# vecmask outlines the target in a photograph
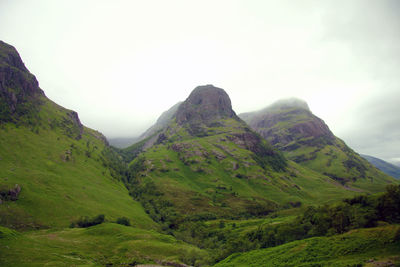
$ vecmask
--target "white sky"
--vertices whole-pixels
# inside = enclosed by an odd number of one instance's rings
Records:
[[[400,97],[400,1],[335,1],[321,1],[212,0],[107,1],[95,0],[0,0],[0,39],[16,47],[28,68],[34,74],[48,97],[62,106],[77,111],[84,124],[102,132],[108,137],[137,136],[153,124],[161,113],[179,101],[184,100],[197,85],[212,84],[225,89],[231,98],[234,110],[238,113],[259,109],[281,98],[294,96],[306,100],[315,114],[325,120],[333,132],[357,151],[390,160],[399,158],[400,136],[399,103]]]

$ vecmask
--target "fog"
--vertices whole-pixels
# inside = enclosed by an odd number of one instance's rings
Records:
[[[155,122],[159,115],[177,102],[184,100],[197,85],[212,84],[225,89],[231,98],[234,110],[239,113],[260,109],[281,98],[296,97],[306,100],[312,111],[329,125],[332,131],[358,152],[391,161],[400,158],[400,120],[398,103],[400,99],[400,1],[390,1],[232,1],[175,1],[103,1],[1,0],[0,5],[0,39],[16,47],[30,71],[35,74],[47,96],[58,104],[78,112],[83,124],[102,132],[108,137],[126,137],[139,135]]]

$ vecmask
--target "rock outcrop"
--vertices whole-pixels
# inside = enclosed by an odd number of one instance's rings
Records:
[[[368,163],[332,133],[323,120],[312,114],[306,102],[294,98],[279,101],[264,109],[256,112],[247,113],[239,115],[250,127],[261,135],[275,147],[283,151],[287,158],[312,169],[329,177],[338,182],[348,185],[360,179],[374,179],[386,182],[389,178]]]
[[[28,71],[15,48],[1,41],[0,42],[0,97],[2,101],[0,104],[0,121],[12,121],[22,116],[29,115],[32,111],[37,109],[40,104],[40,96],[44,95],[43,91],[39,88],[39,84],[34,75],[33,75]]]
[[[15,201],[18,200],[18,197],[21,191],[21,185],[20,187],[17,183],[13,188],[5,190],[0,190],[0,203],[1,205],[2,201],[7,201],[7,200],[11,201]]]
[[[327,142],[333,142],[335,137],[323,120],[312,114],[306,102],[296,99],[280,100],[269,107],[257,112],[240,114],[239,116],[249,124],[249,126],[259,133],[273,145],[281,149],[290,150],[291,146],[287,147],[287,145],[295,141],[311,142],[315,139],[323,139]]]
[[[178,124],[202,124],[209,125],[219,119],[237,117],[235,113],[232,109],[231,101],[227,93],[223,89],[215,87],[213,85],[197,86],[185,101],[180,105],[176,114],[176,120]]]

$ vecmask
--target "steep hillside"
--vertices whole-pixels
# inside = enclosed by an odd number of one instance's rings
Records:
[[[179,107],[173,120],[158,134],[153,146],[148,148],[130,163],[132,175],[129,180],[132,186],[132,192],[143,204],[155,220],[173,225],[176,218],[182,218],[181,214],[190,218],[206,218],[210,219],[218,217],[235,218],[264,215],[274,210],[279,206],[295,206],[301,203],[316,203],[350,196],[355,193],[327,177],[302,167],[286,159],[266,141],[248,127],[233,111],[229,97],[224,90],[210,85],[197,87]],[[159,202],[152,199],[155,194]]]
[[[173,106],[169,109],[161,114],[161,115],[157,120],[155,124],[153,125],[141,135],[139,137],[136,141],[141,141],[147,138],[152,136],[156,133],[157,133],[167,126],[170,122],[170,121],[175,115],[178,109],[182,102],[178,102]]]
[[[243,119],[250,125],[250,127],[259,133],[275,147],[283,151],[285,156],[295,162],[327,176],[340,183],[346,186],[350,186],[358,190],[370,192],[375,192],[382,191],[385,185],[395,180],[378,170],[364,159],[357,154],[342,141],[333,134],[323,120],[312,114],[308,106],[304,101],[296,99],[280,100],[272,105],[260,111],[242,114],[239,116]]]
[[[0,225],[17,229],[59,227],[69,226],[71,222],[82,216],[93,216],[104,213],[107,220],[115,220],[119,217],[128,217],[134,225],[151,228],[156,226],[137,202],[130,197],[119,176],[108,167],[110,152],[104,137],[100,133],[82,126],[77,113],[59,106],[48,99],[40,88],[35,77],[27,70],[17,52],[12,46],[0,42],[0,97],[1,101],[0,132]]]
[[[381,170],[383,172],[395,178],[400,179],[400,167],[375,157],[370,156],[366,155],[360,155],[377,168]]]
[[[144,133],[137,137],[127,138],[112,138],[108,139],[111,145],[120,148],[125,149],[128,151],[133,150],[128,147],[136,147],[135,144],[139,143],[144,140],[149,139],[153,137],[169,124],[170,120],[175,116],[177,110],[182,102],[179,102],[173,106],[168,110],[162,113],[160,117],[157,119],[156,123],[149,128]],[[150,147],[152,144],[150,142]]]

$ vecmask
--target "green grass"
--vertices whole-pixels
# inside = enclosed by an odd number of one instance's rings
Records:
[[[387,184],[399,182],[380,171],[370,164],[351,149],[341,140],[333,135],[327,128],[324,128],[324,122],[315,116],[305,107],[301,107],[287,103],[283,105],[279,104],[271,106],[259,112],[250,113],[246,115],[246,121],[251,125],[269,141],[274,142],[274,146],[282,150],[287,158],[294,161],[307,168],[329,177],[334,182],[340,183],[352,190],[369,193],[373,193],[382,192]],[[323,134],[315,138],[316,134]]]
[[[162,262],[185,262],[189,264],[200,263],[208,258],[207,252],[177,240],[171,236],[161,234],[154,231],[135,228],[112,223],[105,223],[93,227],[56,230],[40,230],[18,234],[1,234],[5,232],[14,232],[3,227],[0,228],[0,266],[103,266],[107,265],[126,266],[130,264]]]
[[[256,250],[245,253],[237,253],[230,256],[226,259],[215,265],[219,267],[226,266],[363,266],[368,260],[373,259],[376,261],[388,261],[400,263],[400,226],[396,225],[375,228],[354,230],[344,234],[330,237],[317,237],[293,242],[276,247]]]
[[[221,122],[227,127],[219,127],[209,128],[209,135],[202,137],[190,136],[184,128],[172,123],[167,131],[168,141],[151,147],[141,154],[140,158],[144,158],[144,169],[137,176],[140,181],[153,181],[158,189],[164,194],[164,198],[173,203],[177,210],[184,214],[193,214],[201,212],[209,212],[226,217],[237,215],[247,212],[252,204],[268,205],[271,207],[279,205],[283,206],[290,202],[301,202],[305,204],[316,204],[335,201],[346,197],[350,197],[357,193],[344,187],[327,177],[293,162],[289,161],[285,171],[276,171],[268,164],[264,170],[255,160],[253,152],[232,140],[232,136],[246,133],[247,126],[238,121],[230,119]],[[131,165],[141,160],[138,158],[133,161]]]
[[[23,188],[17,201],[7,201],[0,205],[0,225],[19,229],[51,227],[65,227],[81,216],[94,216],[100,214],[106,214],[106,220],[113,221],[120,217],[126,217],[130,219],[133,225],[146,228],[156,228],[154,222],[147,216],[140,204],[132,199],[122,182],[110,175],[110,171],[102,164],[101,153],[105,148],[105,144],[101,139],[101,134],[87,128],[83,129],[82,138],[77,140],[68,136],[71,131],[65,131],[74,125],[62,124],[67,117],[68,111],[45,99],[45,103],[41,109],[41,123],[40,127],[31,128],[23,125],[19,126],[10,123],[0,125],[0,187],[5,188],[12,188],[16,183]],[[56,122],[56,126],[51,127],[50,122]]]

